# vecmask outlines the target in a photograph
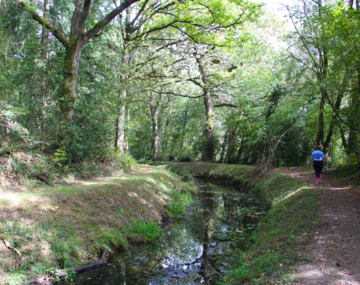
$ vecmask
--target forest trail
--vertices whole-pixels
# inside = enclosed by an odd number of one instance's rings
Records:
[[[309,260],[309,261],[297,266],[293,269],[297,272],[298,280],[297,284],[314,285],[356,285],[360,284],[360,188],[343,185],[340,185],[336,182],[328,180],[326,173],[323,178],[323,183],[317,185],[313,174],[308,174],[308,170],[292,168],[290,169],[278,169],[277,171],[297,179],[311,183],[319,199],[319,222],[309,245],[301,254]]]

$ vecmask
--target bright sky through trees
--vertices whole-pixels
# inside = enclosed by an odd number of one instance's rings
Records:
[[[286,16],[288,16],[288,12],[286,10],[284,6],[285,5],[290,7],[296,4],[299,1],[293,0],[277,0],[279,1],[273,0],[252,0],[252,2],[259,3],[264,3],[265,5],[265,10],[270,11],[277,14],[281,17],[283,17],[286,22],[286,26],[288,30],[292,30],[293,29],[293,25]]]

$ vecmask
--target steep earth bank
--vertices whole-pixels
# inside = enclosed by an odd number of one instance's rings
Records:
[[[194,190],[189,183],[185,183],[177,176],[164,169],[159,169],[149,166],[142,166],[138,171],[111,177],[59,187],[47,187],[36,189],[1,189],[0,194],[0,284],[27,284],[36,277],[47,276],[46,281],[43,277],[39,282],[48,281],[62,273],[54,273],[56,268],[67,269],[96,262],[107,253],[112,252],[118,248],[127,247],[132,241],[151,240],[156,239],[159,232],[159,223],[164,216],[181,214],[185,206],[191,202],[190,191]]]

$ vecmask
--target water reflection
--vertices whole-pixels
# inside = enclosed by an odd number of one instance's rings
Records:
[[[130,249],[115,256],[111,260],[109,266],[79,275],[75,281],[67,284],[109,285],[118,284],[216,284],[226,271],[226,257],[230,256],[235,248],[245,249],[249,243],[249,235],[258,221],[257,213],[258,207],[255,198],[230,189],[225,189],[212,184],[202,184],[193,204],[188,210],[186,216],[177,219],[164,229],[158,244],[144,244],[135,246]]]

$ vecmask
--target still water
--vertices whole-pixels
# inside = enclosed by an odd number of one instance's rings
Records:
[[[258,224],[259,216],[263,213],[255,196],[213,184],[205,183],[200,181],[198,194],[194,197],[194,203],[187,209],[187,214],[182,217],[174,219],[170,224],[164,227],[159,241],[155,244],[143,244],[137,245],[112,257],[108,266],[77,275],[75,281],[66,284],[86,285],[151,284],[217,284],[227,272],[228,265],[235,260],[239,250],[245,250],[251,243],[251,233]]]

